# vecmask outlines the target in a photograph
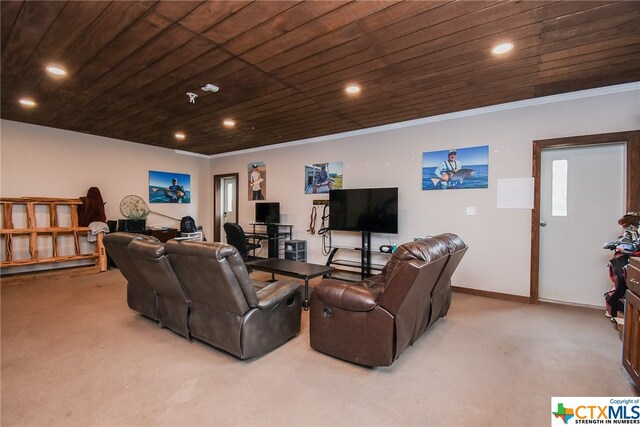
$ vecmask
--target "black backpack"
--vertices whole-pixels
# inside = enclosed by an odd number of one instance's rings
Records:
[[[194,233],[198,231],[195,221],[191,216],[186,216],[181,219],[180,225],[180,229],[181,233]]]

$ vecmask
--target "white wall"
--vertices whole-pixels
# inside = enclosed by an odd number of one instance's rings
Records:
[[[531,210],[496,209],[496,182],[502,178],[532,177],[532,140],[640,129],[640,84],[632,84],[615,94],[600,90],[512,104],[425,120],[427,123],[359,135],[339,137],[329,141],[289,145],[268,150],[245,152],[212,158],[211,174],[240,173],[240,224],[247,228],[254,217],[253,202],[247,200],[248,173],[246,164],[258,161],[266,162],[268,177],[267,200],[281,202],[281,223],[294,224],[294,239],[308,239],[308,262],[325,263],[326,257],[321,254],[321,239],[307,233],[313,199],[328,198],[327,195],[304,195],[304,164],[344,161],[344,188],[399,186],[399,235],[373,235],[373,248],[393,240],[399,244],[415,237],[453,231],[471,247],[454,277],[454,285],[522,296],[529,296],[530,242]],[[423,152],[489,144],[489,189],[447,191],[421,191],[421,161]],[[334,233],[333,244],[359,246],[359,235],[355,233]],[[477,207],[477,216],[466,216],[466,207]]]
[[[94,186],[99,188],[105,204],[107,219],[122,219],[119,209],[120,201],[127,195],[138,195],[148,202],[148,170],[182,173],[191,175],[192,200],[190,204],[149,204],[150,210],[178,218],[189,215],[195,219],[198,225],[202,225],[207,236],[211,236],[211,209],[210,204],[212,188],[208,159],[178,154],[172,150],[79,133],[4,120],[0,122],[0,194],[4,197],[21,197],[30,196],[76,198],[86,195],[88,189]],[[179,227],[179,222],[151,213],[147,220],[149,226],[168,226]]]
[[[100,187],[109,220],[120,218],[119,202],[127,194],[137,194],[147,200],[148,170],[157,170],[191,174],[193,199],[190,205],[151,205],[151,209],[178,218],[191,214],[212,238],[212,178],[213,174],[240,173],[240,223],[246,227],[254,218],[253,202],[247,200],[247,163],[265,160],[268,170],[268,200],[281,202],[282,222],[294,224],[294,238],[309,240],[309,262],[324,263],[320,237],[306,234],[313,200],[327,195],[304,195],[304,164],[339,161],[344,162],[344,188],[399,186],[400,222],[398,236],[373,235],[373,247],[392,241],[401,243],[418,236],[449,232],[459,234],[471,247],[453,279],[455,285],[528,297],[530,256],[530,210],[496,209],[496,183],[498,179],[531,177],[532,140],[640,129],[640,84],[635,83],[614,91],[596,90],[415,121],[407,128],[402,124],[374,129],[363,135],[337,136],[329,141],[281,147],[208,159],[181,155],[169,150],[95,136],[2,120],[0,124],[0,194],[4,197],[39,196],[80,198],[92,186]],[[489,144],[490,150],[489,189],[447,191],[421,191],[421,155],[427,151]],[[334,233],[334,243],[359,246],[359,236],[354,233]],[[171,220],[151,214],[149,225],[178,225]],[[477,216],[465,216],[467,206],[477,207]]]

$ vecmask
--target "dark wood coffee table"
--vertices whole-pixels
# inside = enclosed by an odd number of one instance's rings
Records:
[[[275,280],[275,275],[277,274],[302,279],[304,279],[305,286],[303,308],[308,311],[309,303],[309,280],[316,277],[321,276],[326,274],[330,277],[333,268],[329,266],[276,258],[267,258],[259,260],[247,262],[246,265],[253,269],[272,273],[272,279]]]

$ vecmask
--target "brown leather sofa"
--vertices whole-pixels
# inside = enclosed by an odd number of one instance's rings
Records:
[[[300,329],[301,307],[299,284],[294,281],[280,281],[271,283],[263,287],[251,280],[242,258],[233,246],[221,243],[170,240],[165,245],[166,253],[179,281],[191,298],[191,308],[189,320],[189,329],[192,336],[243,359],[251,358],[271,351],[299,333]]]
[[[451,278],[467,250],[467,246],[459,236],[451,233],[445,233],[430,238],[438,239],[446,244],[449,255],[449,259],[445,265],[444,269],[434,287],[431,298],[431,311],[429,321],[425,327],[425,330],[440,318],[445,317],[450,307],[451,301]]]
[[[113,260],[120,271],[127,281],[127,302],[129,307],[143,315],[154,320],[158,321],[158,314],[156,296],[154,289],[140,269],[139,266],[131,256],[128,248],[129,244],[135,240],[141,240],[155,242],[160,242],[156,238],[149,236],[120,232],[118,233],[109,233],[104,238],[104,243],[108,256]]]
[[[155,292],[157,309],[157,316],[160,326],[168,328],[182,336],[189,338],[188,320],[191,300],[187,293],[177,279],[165,251],[164,244],[144,239],[134,239],[128,246],[130,255]]]
[[[310,341],[313,348],[319,351],[344,360],[367,366],[390,366],[407,347],[411,345],[438,319],[447,314],[451,299],[451,276],[468,248],[457,235],[445,234],[401,245],[395,252],[381,274],[355,283],[347,283],[332,279],[325,279],[313,289],[310,310]]]

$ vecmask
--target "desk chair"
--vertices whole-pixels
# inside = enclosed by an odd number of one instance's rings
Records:
[[[228,244],[234,246],[244,261],[249,260],[249,251],[257,249],[261,247],[260,243],[249,243],[249,240],[241,226],[236,223],[230,223],[228,222],[223,225],[226,235]]]

